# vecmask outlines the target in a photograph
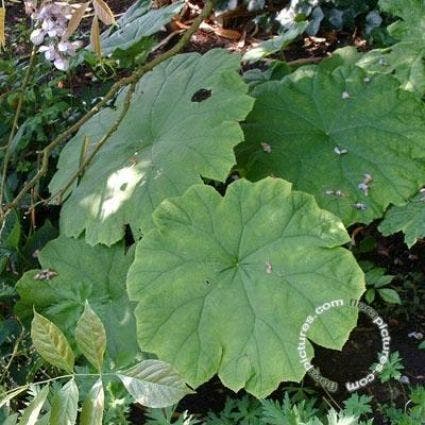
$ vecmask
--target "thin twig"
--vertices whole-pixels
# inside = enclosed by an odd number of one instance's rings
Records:
[[[113,372],[101,373],[103,374],[95,373],[75,373],[53,377],[50,377],[47,379],[39,381],[29,384],[22,385],[6,391],[2,393],[0,393],[0,397],[4,398],[5,397],[19,390],[24,390],[28,388],[32,385],[40,385],[49,384],[56,381],[69,378],[73,379],[76,377],[91,377],[108,376],[112,377],[117,375]]]
[[[130,85],[124,101],[122,110],[116,121],[103,137],[97,143],[95,147],[88,157],[84,159],[84,152],[81,159],[80,166],[77,171],[73,174],[64,186],[59,190],[48,198],[35,203],[29,206],[29,213],[33,212],[38,205],[50,203],[52,200],[59,204],[62,202],[62,197],[72,185],[74,181],[80,178],[96,154],[100,149],[109,139],[118,128],[128,111],[131,103],[132,96],[134,93],[136,86],[136,81]]]
[[[325,386],[321,385],[323,390],[325,391],[327,395],[330,399],[341,412],[343,410],[339,403],[336,401],[330,393]],[[329,403],[329,404],[332,408],[331,403]],[[327,399],[325,398],[324,398],[325,400]]]
[[[115,132],[118,128],[122,121],[125,117],[129,109],[131,102],[132,96],[134,93],[136,87],[136,83],[134,81],[130,86],[123,104],[122,110],[119,116],[116,121],[104,136],[97,143],[95,147],[88,157],[83,160],[78,170],[74,173],[63,187],[56,193],[51,196],[46,202],[53,200],[58,199],[58,204],[62,202],[62,197],[70,187],[71,187],[75,180],[82,176],[83,173],[99,150],[109,139]]]
[[[130,76],[122,78],[114,84],[103,98],[96,105],[74,124],[56,138],[41,151],[42,156],[41,167],[31,180],[27,182],[13,200],[3,208],[3,217],[13,209],[17,207],[24,196],[48,171],[49,157],[54,149],[73,135],[84,124],[112,100],[121,88],[139,81],[142,76],[153,69],[153,68],[181,51],[189,41],[192,36],[198,29],[203,20],[209,16],[213,7],[213,0],[207,0],[201,13],[193,22],[189,29],[187,29],[178,42],[170,49],[134,71]]]
[[[172,32],[168,35],[168,36],[161,40],[157,45],[152,48],[151,52],[155,52],[156,51],[162,47],[169,43],[169,41],[177,35],[185,31],[183,30],[176,30]]]
[[[307,58],[302,58],[287,62],[287,65],[290,66],[300,66],[313,63],[318,63],[327,57],[309,57]]]
[[[17,355],[19,346],[23,339],[25,335],[25,331],[22,329],[14,345],[13,352],[12,352],[8,361],[7,365],[3,368],[2,373],[0,376],[0,383],[4,382],[11,366]]]
[[[22,109],[23,102],[26,88],[30,79],[31,75],[35,62],[36,52],[34,47],[31,54],[29,64],[21,86],[18,101],[12,126],[6,147],[5,156],[3,162],[3,168],[1,181],[0,188],[0,205],[3,205],[4,192],[6,183],[7,173],[8,168],[12,151],[11,147],[17,130],[19,126],[19,121]]]

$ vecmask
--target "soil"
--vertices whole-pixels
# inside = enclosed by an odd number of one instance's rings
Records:
[[[377,355],[381,349],[381,339],[377,329],[369,320],[362,315],[359,319],[359,325],[352,332],[342,351],[329,350],[316,345],[313,363],[320,371],[323,376],[338,383],[339,387],[337,392],[331,394],[323,389],[311,378],[307,375],[302,384],[305,387],[316,389],[318,399],[322,397],[328,400],[330,404],[342,406],[344,401],[350,394],[345,388],[345,382],[358,380],[368,375],[370,366],[377,361]],[[420,323],[414,317],[411,323],[406,323],[381,315],[389,325],[391,340],[391,352],[399,351],[405,369],[400,373],[409,379],[410,384],[414,385],[418,384],[425,385],[425,350],[418,349],[418,340],[407,336],[412,331],[425,333],[425,322],[423,316]],[[240,398],[246,393],[242,391],[236,394],[222,385],[216,376],[207,383],[197,388],[196,393],[185,397],[179,405],[176,411],[181,412],[187,410],[191,413],[205,416],[209,411],[220,412],[224,407],[227,397]],[[387,404],[392,400],[401,408],[406,402],[406,386],[392,381],[391,386],[376,380],[359,392],[373,397],[372,402],[375,408],[374,425],[386,425],[379,412],[380,404]],[[285,392],[284,387],[292,383],[285,382],[270,397],[274,399],[282,400]],[[132,417],[135,423],[140,423],[143,418],[143,408],[135,408]]]

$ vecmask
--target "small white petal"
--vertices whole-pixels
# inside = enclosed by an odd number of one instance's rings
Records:
[[[406,376],[404,375],[400,377],[399,382],[403,384],[407,384],[406,385],[410,384],[410,379]]]
[[[55,28],[55,23],[50,19],[44,19],[42,23],[42,29],[45,31],[50,31]]]
[[[263,151],[269,154],[272,152],[272,148],[271,147],[268,143],[263,142],[259,145],[261,145]]]
[[[373,180],[373,176],[372,178],[371,174],[367,173],[365,173],[364,176],[365,181],[368,181],[369,182]]]
[[[414,338],[418,340],[422,340],[424,336],[421,332],[412,332],[408,334],[409,339],[410,338]]]
[[[56,55],[55,46],[51,44],[47,46],[46,45],[42,46],[39,48],[39,52],[45,53],[44,54],[45,58],[49,61],[53,61],[55,59]]]
[[[57,46],[59,51],[62,52],[66,52],[71,49],[69,48],[71,47],[69,42],[65,42],[61,41],[62,42],[59,42]]]
[[[41,44],[44,40],[46,33],[41,29],[37,29],[33,31],[30,36],[30,39],[33,44],[37,46]]]
[[[343,155],[349,152],[348,151],[348,150],[344,148],[339,148],[341,147],[337,146],[334,148],[334,152],[338,155]]]
[[[49,49],[49,50],[46,51],[44,55],[46,59],[46,60],[51,61],[53,61],[55,58],[56,57],[55,52]]]
[[[69,69],[69,61],[66,59],[62,57],[58,57],[54,62],[55,67],[60,70],[65,71]]]
[[[355,209],[361,210],[365,210],[367,209],[367,205],[362,203],[357,203],[353,204],[353,206]]]

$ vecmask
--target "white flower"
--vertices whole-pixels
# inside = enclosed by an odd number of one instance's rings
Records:
[[[46,46],[44,45],[40,47],[39,52],[43,52],[46,59],[46,60],[50,61],[54,61],[57,55],[55,47],[53,44],[48,45],[50,46]]]
[[[82,43],[79,41],[70,42],[68,41],[60,41],[57,46],[58,47],[58,51],[66,55],[73,56],[76,54],[76,50],[81,47]]]
[[[52,19],[48,18],[47,18],[42,20],[42,24],[41,26],[43,30],[47,32],[48,31],[52,30],[56,25],[55,23]]]
[[[34,19],[37,20],[42,20],[51,18],[52,14],[51,13],[51,9],[50,5],[45,5],[40,8],[38,12],[35,13]]]
[[[75,54],[75,50],[72,43],[68,41],[60,41],[57,46],[59,51],[63,53],[72,55]]]
[[[69,70],[69,57],[75,55],[77,49],[81,46],[81,42],[71,42],[61,39],[65,33],[70,19],[72,15],[72,11],[69,5],[47,0],[42,3],[38,10],[34,10],[32,17],[34,19],[36,28],[31,35],[31,40],[33,44],[37,46],[41,45],[39,52],[44,54],[46,60],[51,61],[58,70]],[[28,4],[28,10],[31,8]]]
[[[23,2],[25,3],[24,4],[25,12],[27,15],[31,15],[35,12],[36,8],[36,5],[34,0],[27,0]]]
[[[46,32],[41,29],[36,29],[31,33],[30,38],[31,42],[35,45],[37,46],[43,43],[44,39],[46,35]]]
[[[60,41],[57,46],[59,52],[66,52],[70,50],[70,47],[71,43],[67,41]]]
[[[58,69],[64,71],[68,70],[69,68],[69,60],[64,57],[60,55],[58,55],[57,59],[54,60],[54,66]]]
[[[400,377],[399,382],[403,384],[408,385],[410,384],[410,378],[404,375]]]

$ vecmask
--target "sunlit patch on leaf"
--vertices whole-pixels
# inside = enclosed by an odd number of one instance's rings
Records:
[[[243,135],[238,122],[243,120],[252,107],[253,100],[246,94],[247,87],[238,74],[239,57],[220,50],[212,50],[203,56],[193,53],[179,55],[163,63],[142,78],[138,85],[127,114],[118,129],[100,150],[63,207],[61,218],[62,230],[68,236],[79,236],[84,230],[86,241],[91,244],[102,243],[110,245],[123,237],[125,225],[129,223],[134,233],[145,232],[150,228],[152,211],[166,197],[179,195],[193,184],[202,183],[201,176],[224,182],[235,160],[233,149],[242,139]],[[81,128],[79,132],[64,148],[59,161],[58,170],[50,185],[51,192],[56,194],[79,168],[82,145],[86,139],[90,141],[87,151],[91,151],[119,115],[125,95],[125,90],[116,100],[116,109],[104,109]],[[192,101],[192,96],[198,93],[203,90],[201,98]]]

